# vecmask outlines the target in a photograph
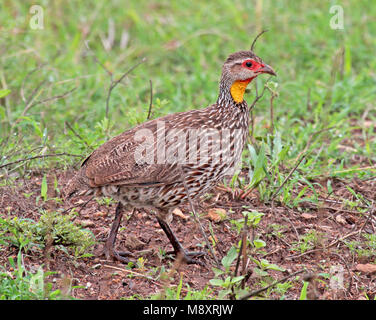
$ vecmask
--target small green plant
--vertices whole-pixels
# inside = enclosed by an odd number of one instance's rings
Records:
[[[303,284],[300,295],[299,300],[307,300],[307,290],[309,283],[308,281],[303,281]]]
[[[37,271],[33,273],[26,269],[26,268],[22,261],[22,255],[21,250],[19,250],[16,262],[11,256],[8,260],[10,265],[13,269],[13,271],[6,271],[2,265],[1,268],[5,270],[0,272],[0,300],[40,300],[45,299],[52,300],[73,298],[62,294],[60,289],[52,290],[52,283],[46,281],[46,277],[55,273],[50,271],[44,272],[43,268],[40,266]]]
[[[292,284],[290,281],[287,281],[283,283],[279,283],[275,286],[274,290],[279,296],[280,294],[280,300],[284,300],[285,299],[285,295],[288,290],[289,289],[294,286]]]
[[[106,117],[104,117],[100,122],[99,120],[95,126],[96,132],[97,130],[97,135],[101,137],[109,137],[109,133],[111,130],[113,126],[113,122],[109,119]]]
[[[209,286],[205,286],[202,290],[192,290],[188,284],[186,284],[187,290],[187,292],[184,298],[184,300],[214,300],[215,298],[213,291]]]
[[[263,213],[256,211],[244,211],[242,212],[244,217],[236,220],[233,219],[229,221],[231,222],[229,223],[233,224],[236,229],[238,234],[240,233],[243,228],[245,221],[245,215],[247,215],[248,216],[247,225],[253,227],[251,228],[256,228],[260,221],[264,213]]]
[[[271,270],[280,271],[282,272],[286,269],[275,264],[271,263],[266,259],[260,259],[260,260],[253,258],[251,258],[253,262],[258,266],[254,268],[254,272],[258,275],[262,277],[269,276],[267,270]]]
[[[210,300],[215,298],[212,290],[207,286],[201,290],[197,290],[191,289],[187,283],[184,287],[183,282],[183,273],[180,273],[179,281],[175,286],[174,279],[171,275],[171,271],[167,272],[163,266],[160,268],[159,275],[153,281],[161,280],[164,285],[163,289],[159,292],[151,295],[147,298],[153,300],[157,299],[170,300]],[[156,273],[156,271],[153,272]]]
[[[219,293],[218,298],[223,298],[229,295],[236,298],[236,297],[240,296],[246,292],[245,284],[243,282],[245,275],[241,275],[237,276],[230,271],[230,268],[235,260],[239,255],[238,249],[234,246],[232,246],[225,257],[221,261],[223,269],[212,268],[215,274],[215,278],[210,280],[210,284],[223,288]],[[256,265],[253,269],[254,274],[261,278],[261,283],[265,282],[266,277],[270,278],[268,270],[285,271],[285,269],[275,264],[271,263],[266,259],[257,257],[264,254],[262,248],[266,247],[266,242],[259,238],[254,238],[251,242],[243,237],[244,244],[238,246],[251,246],[247,257]],[[254,231],[260,223],[263,213],[255,211],[243,211],[243,218],[231,221],[237,229],[239,235],[244,228],[247,222],[247,227],[251,227]],[[281,293],[283,290],[281,287],[280,289]]]
[[[351,241],[346,241],[344,242],[349,249],[352,253],[357,255],[360,258],[374,258],[376,263],[376,235],[374,234],[362,233],[361,235],[364,239],[366,241],[359,241],[355,240]]]
[[[139,271],[145,271],[146,269],[145,264],[147,260],[142,257],[139,257],[136,262],[137,268],[141,270]]]
[[[110,197],[100,197],[95,199],[99,205],[110,206],[108,205],[116,203],[115,200],[114,200]]]
[[[268,245],[263,239],[259,238],[255,235],[255,231],[261,220],[264,215],[262,212],[248,211],[243,211],[244,218],[232,221],[239,233],[243,230],[245,222],[247,221],[247,226],[253,229],[252,241],[247,240],[248,252],[247,258],[256,265],[253,267],[252,272],[255,277],[259,279],[259,283],[262,287],[267,286],[275,279],[269,274],[269,270],[284,272],[286,269],[263,258],[265,254],[264,248]],[[230,279],[226,278],[224,284],[219,281],[215,282],[224,286],[231,286],[232,294],[235,293],[235,297],[240,292],[246,293],[244,281],[241,278],[237,279],[235,283],[227,284]],[[289,287],[286,283],[280,286],[275,288],[272,287],[266,291],[266,295],[269,295],[273,291],[277,293],[278,295],[283,296]],[[225,259],[234,258],[235,254],[233,247],[229,252]],[[276,227],[276,230],[281,229]]]
[[[165,287],[164,295],[164,299],[169,300],[180,300],[181,298],[181,292],[183,284],[183,275],[181,274],[179,282],[177,286],[171,286]],[[155,296],[153,297],[157,298],[159,297]]]
[[[41,196],[44,201],[47,201],[48,197],[47,192],[48,192],[48,188],[46,175],[44,175],[42,179],[41,188]]]
[[[270,234],[266,235],[269,237],[273,236],[277,238],[283,238],[284,236],[283,231],[287,229],[287,226],[278,224],[277,223],[273,223],[268,226],[271,228]]]
[[[38,221],[35,221],[31,219],[14,217],[5,219],[0,218],[0,235],[2,235],[3,244],[8,243],[25,251],[34,250],[40,251],[45,248],[47,244],[55,245],[59,249],[69,255],[68,249],[73,254],[75,258],[82,258],[92,256],[90,250],[95,242],[94,236],[91,232],[76,225],[71,221],[74,216],[74,212],[68,215],[63,215],[58,212],[53,212],[43,211]]]
[[[374,295],[373,299],[370,298],[367,294],[368,293],[364,293],[364,295],[366,299],[367,300],[373,300],[376,301],[376,295]]]
[[[26,218],[20,219],[17,217],[12,218],[4,219],[0,217],[0,233],[2,240],[2,245],[12,245],[18,248],[23,248],[26,252],[35,246],[40,248],[40,240],[37,234],[37,228],[34,221]]]
[[[214,286],[218,286],[223,289],[219,291],[218,298],[223,300],[227,295],[232,294],[233,288],[237,288],[234,290],[239,294],[239,290],[235,290],[240,288],[240,284],[244,277],[243,275],[239,276],[234,276],[236,277],[230,275],[230,268],[232,264],[236,258],[238,254],[236,247],[232,246],[225,257],[222,258],[221,262],[224,270],[216,268],[212,268],[215,274],[215,278],[210,280],[209,283]]]
[[[257,151],[257,146],[249,144],[248,147],[249,157],[247,159],[250,167],[249,174],[250,183],[247,188],[257,188],[260,194],[261,201],[269,201],[274,193],[284,180],[284,178],[280,168],[287,156],[289,150],[289,146],[284,146],[282,143],[281,135],[278,131],[273,135],[267,134],[265,138],[260,138],[261,142]],[[284,203],[292,200],[288,197],[286,197],[286,190],[290,190],[292,183],[287,183],[284,187]]]
[[[314,248],[317,245],[318,241],[318,235],[316,231],[317,230],[311,229],[305,234],[301,236],[298,242],[293,242],[293,246],[289,249],[292,251],[297,251],[301,253],[303,253]]]
[[[187,283],[184,287],[182,279],[181,277],[178,286],[167,287],[164,292],[163,299],[168,300],[214,300],[215,296],[212,289],[208,286],[205,286],[202,290],[198,290],[192,289]],[[151,299],[149,300],[161,299],[161,293],[157,293],[149,296],[146,299]],[[141,296],[134,296],[130,299],[145,299]]]

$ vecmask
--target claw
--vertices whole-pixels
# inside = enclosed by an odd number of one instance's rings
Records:
[[[206,254],[205,252],[194,252],[186,251],[178,240],[166,221],[164,221],[161,217],[157,216],[157,221],[158,219],[159,224],[167,236],[174,249],[171,253],[172,253],[177,257],[181,256],[182,261],[183,261],[188,264],[197,264],[202,266],[205,265],[194,257],[200,257]]]
[[[187,264],[197,264],[203,266],[204,266],[204,263],[196,259],[205,255],[207,254],[204,252],[184,251],[186,250],[182,249],[176,252],[175,250],[174,250],[166,252],[167,256],[171,254],[175,256],[175,258],[173,259],[177,260],[181,259],[183,261]]]
[[[135,263],[127,258],[127,256],[131,256],[131,254],[130,252],[122,251],[116,251],[112,248],[107,246],[105,246],[103,253],[107,260],[114,261],[119,261],[125,264],[127,264],[130,262],[134,263],[131,265],[135,266]]]
[[[206,255],[206,253],[204,252],[195,252],[191,251],[187,252],[183,251],[185,252],[181,253],[183,252],[179,252],[179,254],[183,254],[183,261],[184,261],[188,264],[197,264],[202,266],[206,265],[204,263],[199,260],[195,259],[197,258]]]

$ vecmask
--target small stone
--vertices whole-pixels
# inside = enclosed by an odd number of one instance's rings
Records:
[[[95,225],[95,223],[93,221],[89,220],[77,220],[75,221],[77,225],[78,224],[84,227],[94,227]]]
[[[363,273],[366,273],[371,274],[376,273],[376,264],[366,263],[368,264],[357,264],[355,268],[358,272],[359,271]]]
[[[181,217],[182,219],[187,220],[189,217],[183,214],[183,213],[179,208],[175,208],[172,213],[177,216]]]
[[[343,217],[344,216],[338,215],[337,215],[335,219],[336,219],[337,222],[344,225],[348,223],[347,222]]]
[[[308,220],[317,218],[317,216],[312,214],[307,213],[303,213],[302,215],[301,213],[301,217]]]
[[[208,210],[208,215],[209,219],[213,221],[218,223],[218,222],[222,221],[227,217],[227,213],[225,209],[219,208],[212,208]]]

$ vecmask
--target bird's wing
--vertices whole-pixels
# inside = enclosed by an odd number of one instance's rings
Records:
[[[90,180],[92,186],[100,186],[112,184],[121,185],[153,185],[164,184],[178,181],[179,177],[176,166],[171,164],[169,165],[144,162],[138,163],[135,159],[136,148],[132,148],[125,153],[122,153],[117,156],[112,156],[125,146],[122,144],[117,146],[109,153],[104,155],[100,158],[93,161],[88,160],[84,168],[86,177]]]
[[[179,130],[183,131],[187,130],[186,125],[179,128],[178,122],[186,123],[185,117],[189,117],[189,113],[181,113],[177,120],[176,113],[174,117],[168,116],[145,123],[121,134],[108,141],[96,150],[84,161],[82,169],[85,177],[89,179],[91,187],[97,187],[110,184],[143,186],[150,185],[167,184],[182,181],[180,163],[176,156],[177,150],[170,147],[177,141],[170,136],[179,136]],[[164,152],[164,154],[156,154],[159,152]],[[162,145],[158,144],[162,141]],[[174,128],[177,130],[170,130]]]

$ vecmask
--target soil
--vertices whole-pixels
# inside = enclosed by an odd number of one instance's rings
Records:
[[[309,299],[367,299],[374,299],[376,292],[375,274],[358,266],[375,262],[376,253],[369,256],[361,256],[345,244],[354,241],[364,242],[363,233],[374,234],[376,221],[374,212],[368,211],[362,214],[345,204],[345,199],[354,201],[354,197],[346,187],[348,186],[368,199],[376,199],[376,178],[364,182],[356,179],[349,183],[339,180],[332,180],[333,195],[323,198],[319,205],[303,201],[298,208],[291,208],[281,205],[277,200],[267,204],[261,202],[256,190],[241,200],[241,190],[230,190],[223,186],[216,188],[211,195],[202,199],[195,205],[205,232],[211,242],[215,241],[214,250],[217,260],[221,261],[231,247],[238,244],[241,237],[231,221],[242,218],[244,207],[264,214],[257,228],[248,230],[248,239],[262,239],[267,246],[252,254],[259,259],[265,259],[281,267],[286,271],[268,270],[269,277],[261,277],[256,271],[254,262],[249,261],[245,269],[241,261],[239,271],[249,275],[245,286],[253,291],[300,270],[305,271],[297,277],[290,278],[291,286],[284,294],[284,299],[298,299],[303,285],[302,279],[309,281],[308,294]],[[216,264],[210,252],[204,257],[200,258],[204,265],[188,265],[174,261],[168,256],[161,255],[160,250],[168,251],[173,249],[154,217],[140,209],[133,214],[125,212],[116,243],[118,249],[132,252],[134,261],[142,256],[142,264],[131,270],[120,262],[108,261],[101,254],[104,242],[110,230],[116,203],[105,204],[95,199],[86,203],[91,197],[75,197],[69,202],[61,204],[52,201],[36,204],[36,198],[41,189],[42,173],[34,172],[29,179],[17,179],[15,186],[0,187],[0,217],[12,215],[39,220],[41,206],[48,210],[68,211],[75,206],[80,212],[75,222],[92,231],[97,240],[92,257],[77,259],[52,247],[48,258],[39,253],[25,253],[23,257],[26,268],[33,271],[41,264],[45,270],[58,271],[48,278],[54,285],[78,299],[100,299],[145,298],[159,293],[162,299],[166,293],[166,288],[178,285],[181,278],[183,284],[181,296],[185,296],[188,290],[202,290],[208,285],[215,295],[219,288],[209,285],[209,280],[214,278],[213,268]],[[188,207],[183,205],[169,224],[187,250],[200,251],[205,247],[205,240]],[[17,257],[18,247],[2,247],[0,264],[9,269],[8,257]],[[59,189],[63,187],[72,175],[74,171],[55,171],[48,176],[57,178]],[[305,251],[298,246],[304,242],[301,237],[314,229],[316,236],[310,248]],[[282,296],[275,290],[269,289],[258,295],[270,299],[278,299]],[[209,209],[223,209],[225,216],[208,215]],[[344,281],[332,282],[336,275]],[[159,277],[162,269],[168,275]],[[72,285],[80,287],[71,290]],[[325,181],[320,181],[322,185],[326,185]]]

